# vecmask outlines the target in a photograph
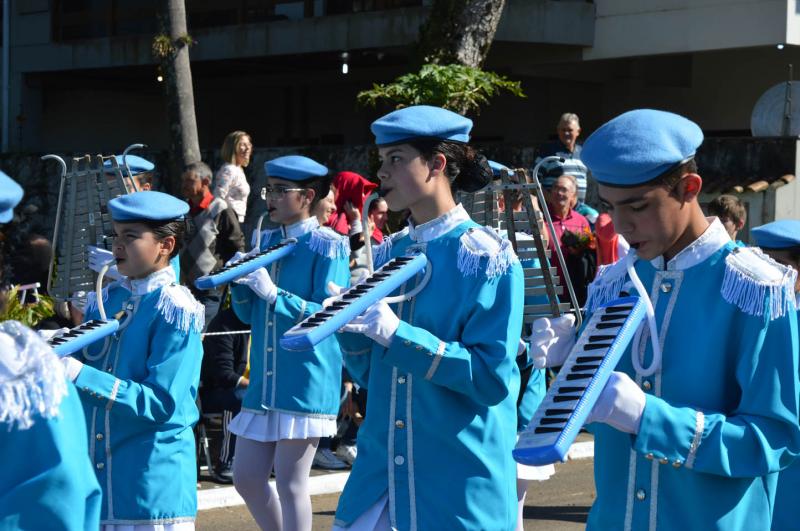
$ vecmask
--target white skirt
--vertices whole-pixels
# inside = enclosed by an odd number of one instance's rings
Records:
[[[553,464],[541,466],[530,466],[517,463],[517,479],[526,480],[545,481],[555,474],[555,469]],[[519,438],[519,434],[517,434],[517,441]]]
[[[270,410],[266,410],[263,415],[247,411],[242,411],[233,418],[228,427],[230,432],[240,437],[260,442],[273,442],[288,439],[302,439],[330,437],[336,434],[337,430],[336,420],[332,418],[321,418]]]
[[[101,524],[100,529],[102,531],[195,531],[195,522],[180,522],[182,523],[168,524],[151,524],[137,525]]]

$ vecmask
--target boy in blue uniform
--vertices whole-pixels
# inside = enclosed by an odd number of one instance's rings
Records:
[[[312,212],[317,202],[326,196],[330,187],[327,168],[304,156],[283,156],[264,164],[268,178],[266,194],[270,219],[282,226],[261,235],[261,250],[288,238],[298,239],[290,255],[266,268],[262,268],[238,280],[232,290],[233,308],[240,320],[252,327],[250,382],[243,401],[242,410],[228,427],[237,436],[233,475],[235,487],[245,500],[258,525],[263,529],[311,530],[312,511],[307,482],[319,438],[335,435],[341,388],[342,356],[336,338],[332,337],[308,351],[290,352],[281,348],[278,341],[287,330],[321,308],[329,281],[344,285],[349,279],[349,240],[328,227],[321,227]],[[267,482],[274,465],[278,492]]]
[[[522,324],[523,288],[522,270],[508,240],[501,239],[491,228],[478,226],[453,199],[453,190],[473,192],[487,185],[492,175],[486,160],[467,144],[472,121],[460,115],[436,107],[414,106],[392,112],[371,124],[382,163],[378,175],[390,210],[411,210],[410,226],[385,240],[374,254],[376,268],[388,259],[416,249],[425,253],[431,275],[428,284],[411,299],[391,306],[382,300],[345,326],[340,338],[349,374],[368,391],[367,414],[357,437],[358,455],[337,507],[335,529],[437,529],[512,530],[517,523],[516,470],[511,454],[515,441],[519,372],[515,362]],[[421,274],[401,286],[399,293],[408,293],[422,280]]]
[[[84,415],[74,386],[66,380],[64,368],[48,345],[34,332],[15,320],[0,323],[0,455],[4,455],[3,472],[0,476],[0,530],[42,529],[72,531],[95,530],[99,524],[101,493],[88,459]],[[0,171],[0,223],[7,223],[13,216],[13,209],[23,197],[23,190],[11,179]],[[4,302],[0,293],[0,308]]]
[[[704,137],[698,125],[680,116],[656,110],[636,110],[620,115],[597,130],[584,145],[583,158],[600,184],[600,195],[610,210],[617,231],[631,244],[631,266],[652,300],[659,338],[652,338],[644,326],[628,348],[588,418],[595,436],[595,482],[598,495],[588,518],[588,529],[732,530],[769,528],[778,474],[799,452],[797,326],[793,291],[795,272],[768,259],[757,250],[736,247],[718,219],[704,217],[697,198],[702,186],[693,157]],[[602,269],[590,288],[587,312],[634,289],[625,259]],[[541,344],[549,363],[556,366],[574,341],[574,332],[540,331],[556,336],[554,341]],[[652,340],[659,341],[663,356],[653,355]]]
[[[800,220],[780,220],[752,229],[751,234],[753,243],[777,262],[800,272]],[[780,472],[779,476],[771,530],[776,531],[790,531],[798,528],[797,504],[800,491],[800,462],[795,461],[792,465]],[[796,302],[800,308],[800,276],[798,276],[794,288]]]
[[[193,530],[196,511],[196,471],[195,442],[192,427],[198,418],[196,403],[202,353],[200,334],[204,320],[204,309],[184,286],[179,286],[169,260],[177,254],[182,242],[187,204],[167,194],[145,191],[114,198],[108,205],[116,232],[113,250],[119,272],[127,277],[103,289],[102,302],[91,293],[87,305],[86,320],[98,318],[101,302],[108,314],[121,321],[119,331],[102,344],[93,345],[74,358],[64,358],[68,374],[80,391],[88,423],[90,457],[103,492],[101,521],[105,529],[135,525],[136,529]]]

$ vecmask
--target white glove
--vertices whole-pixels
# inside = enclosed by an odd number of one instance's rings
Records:
[[[115,263],[115,259],[112,252],[95,246],[89,245],[87,247],[88,253],[89,267],[94,271],[99,273],[103,266],[110,262],[111,264],[105,275],[105,277],[115,280],[119,280],[124,277],[119,272]]]
[[[347,332],[364,334],[369,338],[387,348],[389,347],[400,324],[400,320],[387,304],[381,300],[371,306],[363,313],[342,327],[341,331]]]
[[[542,318],[535,320],[532,324],[532,332],[528,339],[530,346],[529,355],[535,368],[555,367],[562,365],[572,349],[576,341],[575,316],[570,313],[557,318]]]
[[[640,388],[627,374],[614,371],[610,377],[588,417],[586,423],[597,422],[605,423],[620,431],[631,434],[638,434],[641,419],[646,402],[646,395]]]
[[[37,332],[40,337],[46,341],[53,339],[54,337],[62,335],[71,329],[65,327],[58,329],[50,329],[38,330]]]
[[[62,357],[61,361],[64,366],[66,375],[68,379],[72,382],[76,380],[84,365],[83,363],[74,358],[70,356]]]
[[[257,296],[271,304],[276,301],[278,289],[272,280],[266,268],[262,267],[247,275],[236,280],[236,283],[245,285],[255,292]]]

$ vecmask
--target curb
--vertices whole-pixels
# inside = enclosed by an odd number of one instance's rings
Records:
[[[224,487],[200,490],[197,492],[198,510],[199,511],[244,505],[244,501],[236,491],[234,487]],[[313,495],[328,494],[341,492],[349,476],[349,472],[334,473],[310,477],[308,482],[310,494]],[[274,487],[275,481],[270,479],[270,482]]]

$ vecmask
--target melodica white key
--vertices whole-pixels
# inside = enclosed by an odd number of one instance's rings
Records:
[[[424,269],[427,264],[427,257],[421,253],[393,258],[358,285],[352,287],[330,305],[316,312],[303,321],[286,332],[280,339],[280,346],[287,350],[296,351],[309,350],[361,314],[373,304],[386,297],[408,280]]]
[[[646,305],[639,297],[632,296],[617,299],[599,307],[588,322],[525,431],[521,434],[513,453],[514,459],[521,464],[541,466],[565,460],[567,453],[600,395],[609,378],[646,315]]]

